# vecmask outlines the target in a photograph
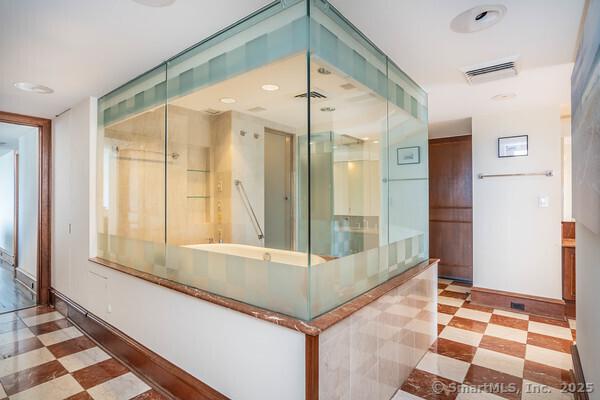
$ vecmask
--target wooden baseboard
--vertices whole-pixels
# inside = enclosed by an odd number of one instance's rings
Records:
[[[565,319],[565,302],[561,299],[555,299],[516,293],[477,287],[471,288],[471,303],[514,311],[540,315],[563,320]],[[525,309],[521,310],[511,307],[511,303],[522,304]]]
[[[572,374],[577,391],[578,392],[574,393],[575,400],[589,400],[589,396],[587,391],[582,389],[587,388],[581,362],[576,344],[571,345],[571,351],[573,366]]]
[[[109,324],[86,310],[73,301],[56,290],[51,289],[51,300],[57,310],[65,315],[71,321],[91,337],[116,358],[150,382],[153,386],[157,387],[175,399],[187,400],[192,399],[227,400],[227,397],[160,356]]]
[[[566,317],[573,319],[576,319],[576,302],[574,301],[565,300],[565,313]]]

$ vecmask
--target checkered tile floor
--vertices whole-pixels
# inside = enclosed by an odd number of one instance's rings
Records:
[[[482,399],[573,399],[573,395],[561,391],[562,386],[571,382],[569,371],[572,367],[570,348],[575,339],[575,320],[561,321],[525,314],[478,306],[470,303],[470,286],[460,282],[440,279],[438,291],[438,338],[396,394],[393,400],[418,399]]]
[[[167,399],[143,382],[126,367],[103,351],[59,313],[49,307],[36,307],[12,313],[0,314],[0,399],[42,400],[129,399]]]

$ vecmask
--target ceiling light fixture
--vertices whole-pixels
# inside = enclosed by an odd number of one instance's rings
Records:
[[[500,101],[512,99],[516,97],[516,94],[514,93],[501,93],[503,94],[498,94],[490,98],[493,100],[498,101]]]
[[[49,94],[54,92],[54,90],[48,87],[38,84],[36,84],[28,82],[18,82],[13,85],[17,88],[24,91],[36,93],[41,94]]]
[[[470,33],[480,31],[489,28],[501,21],[506,13],[507,9],[504,5],[483,5],[481,6],[477,6],[467,10],[457,16],[451,21],[450,26],[452,30],[458,33]]]
[[[232,104],[236,102],[235,98],[225,97],[220,99],[221,102],[227,104]]]
[[[158,8],[161,7],[166,7],[171,5],[177,0],[132,0],[135,2],[141,5],[145,6]]]
[[[379,142],[380,141],[376,140],[372,142],[375,144],[378,144]]]
[[[279,86],[275,84],[265,84],[260,88],[265,91],[275,91],[279,90]]]

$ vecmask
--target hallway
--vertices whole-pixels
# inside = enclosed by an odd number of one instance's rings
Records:
[[[573,399],[571,394],[561,392],[561,388],[572,383],[569,371],[572,367],[571,346],[576,340],[575,320],[563,321],[475,305],[470,303],[470,286],[460,282],[443,279],[439,279],[438,298],[438,338],[396,395],[393,400],[428,399]]]
[[[35,295],[20,284],[13,278],[13,273],[3,264],[0,268],[0,314],[14,311],[34,306],[36,303]]]

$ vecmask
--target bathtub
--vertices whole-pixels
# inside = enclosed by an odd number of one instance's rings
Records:
[[[307,253],[260,247],[238,244],[222,243],[224,244],[201,244],[187,245],[183,247],[212,252],[260,260],[269,260],[272,262],[298,266],[307,266]],[[326,260],[316,255],[311,255],[311,265],[314,265],[326,262]]]

